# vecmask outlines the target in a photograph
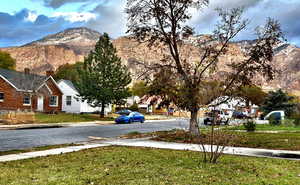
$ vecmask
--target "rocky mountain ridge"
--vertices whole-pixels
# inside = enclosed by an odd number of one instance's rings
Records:
[[[80,28],[71,28],[58,33],[47,36],[39,40],[32,42],[20,47],[2,48],[0,49],[10,53],[12,57],[16,59],[17,63],[17,70],[22,71],[27,66],[37,73],[45,73],[43,72],[50,69],[54,70],[57,69],[60,65],[68,63],[72,64],[78,61],[83,61],[84,57],[93,49],[101,34],[99,32],[86,28],[82,27]],[[286,43],[282,43],[275,48],[274,66],[282,72],[277,76],[275,80],[269,83],[265,82],[263,78],[258,76],[255,80],[262,85],[264,89],[269,90],[281,88],[294,92],[300,95],[300,49],[297,47]],[[119,55],[124,63],[128,65],[133,72],[136,70],[136,66],[130,61],[137,60],[151,62],[160,60],[163,53],[168,52],[167,48],[163,47],[157,47],[150,50],[149,49],[146,42],[141,44],[128,36],[124,36],[113,40],[112,41],[117,50]],[[228,55],[222,57],[222,61],[230,61],[240,59],[242,58],[243,49],[254,41],[240,41],[231,43]],[[201,36],[204,40],[210,36],[208,35],[200,35],[185,39],[187,54],[190,60],[197,60],[197,48],[194,46]],[[227,70],[225,65],[221,64],[220,69],[225,71]]]

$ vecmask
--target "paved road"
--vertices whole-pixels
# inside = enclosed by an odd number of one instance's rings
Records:
[[[5,151],[19,149],[23,149],[41,146],[71,143],[89,141],[89,136],[104,137],[115,137],[131,132],[135,131],[142,132],[149,132],[163,130],[170,130],[176,128],[187,128],[189,123],[185,120],[159,121],[145,122],[144,124],[138,123],[130,124],[108,125],[86,126],[80,126],[59,128],[37,129],[15,130],[0,130],[0,151]]]

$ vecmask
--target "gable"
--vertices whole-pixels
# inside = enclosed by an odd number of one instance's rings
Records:
[[[51,76],[44,82],[45,83],[41,86],[45,86],[51,90],[52,94],[58,95],[62,95],[63,94],[61,90],[57,84]]]
[[[39,87],[47,78],[47,77],[34,74],[26,74],[21,72],[8,70],[0,68],[0,77],[13,87],[18,91],[33,91]]]
[[[17,91],[17,88],[15,87],[11,84],[4,78],[1,77],[1,74],[0,76],[0,92],[9,91]]]
[[[58,82],[58,85],[61,90],[62,91],[64,95],[77,95],[78,93],[79,92],[75,89],[69,86],[69,84],[64,81],[66,80],[62,80]]]

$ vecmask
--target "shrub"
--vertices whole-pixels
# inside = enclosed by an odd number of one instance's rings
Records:
[[[256,123],[252,121],[247,121],[249,122],[243,123],[244,127],[248,132],[252,132],[256,130]]]
[[[296,126],[300,126],[300,114],[295,114],[290,117],[293,119],[294,119],[294,125]]]
[[[296,126],[300,126],[300,118],[294,120],[294,125]]]
[[[281,122],[281,123],[286,126],[293,126],[296,124],[294,122],[296,121],[293,119],[286,119]]]

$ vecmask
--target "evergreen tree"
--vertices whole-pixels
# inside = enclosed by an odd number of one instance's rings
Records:
[[[271,91],[266,98],[264,103],[261,107],[261,110],[266,114],[272,111],[280,110],[284,110],[286,115],[289,116],[294,112],[296,108],[296,104],[293,102],[294,98],[293,96],[290,96],[286,93],[280,89],[276,91]]]
[[[105,106],[109,104],[118,102],[121,100],[130,96],[129,88],[127,87],[131,81],[131,75],[126,66],[121,63],[121,59],[116,55],[116,50],[110,41],[108,34],[104,33],[96,44],[94,51],[91,51],[89,55],[85,58],[84,63],[83,69],[79,71],[79,80],[75,84],[79,91],[79,95],[83,100],[87,100],[90,105],[95,106],[101,106],[101,117],[104,117],[104,110]]]
[[[12,58],[9,53],[2,51],[0,51],[0,68],[11,70],[15,70],[16,66],[16,62],[15,59]]]

